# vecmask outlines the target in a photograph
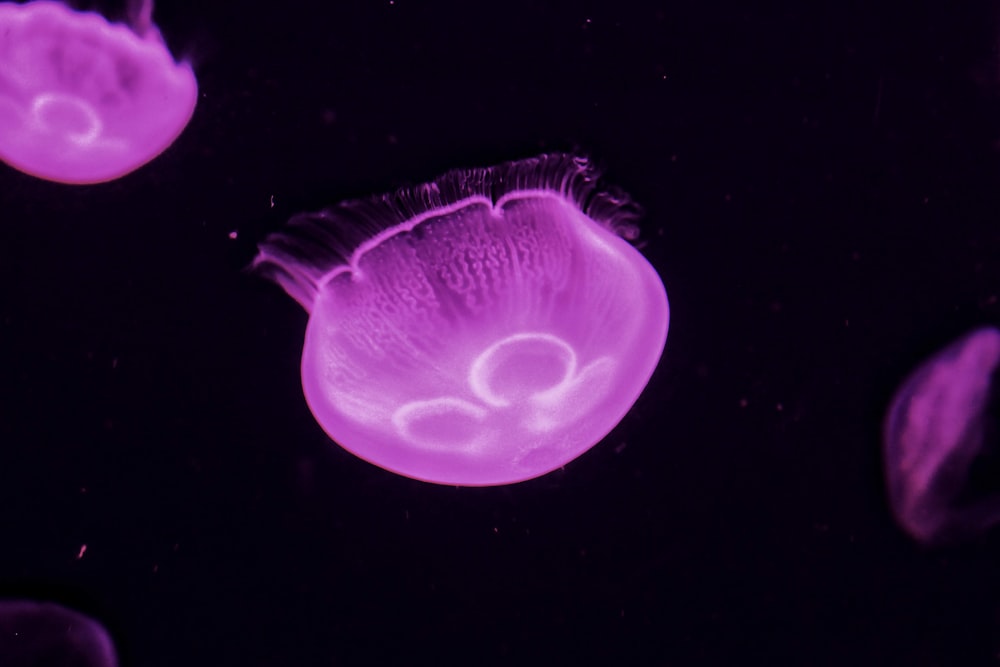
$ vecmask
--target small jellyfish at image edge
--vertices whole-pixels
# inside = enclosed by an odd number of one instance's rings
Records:
[[[0,664],[4,667],[117,667],[118,659],[111,639],[102,625],[87,616],[54,603],[29,600],[0,600]]]
[[[928,545],[950,544],[981,535],[1000,521],[1000,400],[997,377],[1000,360],[1000,330],[988,327],[972,331],[933,355],[915,370],[896,392],[885,419],[883,450],[888,493],[892,510],[899,525],[918,542]]]
[[[654,268],[623,236],[634,237],[637,208],[624,194],[599,188],[597,171],[583,158],[558,153],[489,168],[452,171],[430,183],[367,201],[347,202],[318,213],[300,214],[261,244],[254,266],[276,281],[309,312],[301,366],[303,392],[315,418],[331,439],[359,457],[394,473],[433,483],[470,486],[502,485],[537,477],[567,464],[601,441],[625,416],[646,386],[663,353],[670,311],[663,283]]]
[[[189,64],[176,64],[151,19],[152,2],[144,0],[129,26],[111,23],[97,13],[76,11],[57,2],[40,0],[23,4],[0,2],[0,160],[20,171],[44,179],[69,184],[88,184],[112,180],[134,171],[162,153],[180,135],[194,113],[198,85]]]

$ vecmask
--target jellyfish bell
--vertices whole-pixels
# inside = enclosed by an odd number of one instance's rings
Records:
[[[105,628],[95,620],[78,612],[54,603],[31,600],[0,600],[0,665],[7,667],[67,666],[82,667],[117,667],[118,661],[114,646]]]
[[[333,440],[363,459],[401,475],[435,483],[476,486],[513,483],[545,474],[576,458],[603,439],[628,412],[648,382],[664,348],[670,315],[666,294],[656,270],[616,231],[631,229],[636,209],[625,196],[598,189],[598,174],[587,161],[570,155],[549,155],[494,167],[450,172],[431,183],[364,202],[349,202],[322,212],[295,216],[284,230],[265,239],[254,265],[274,279],[310,313],[302,357],[302,387],[315,418]]]
[[[180,135],[194,112],[198,85],[189,64],[175,62],[150,17],[151,0],[145,0],[133,9],[133,27],[110,23],[97,13],[75,11],[56,1],[38,0],[24,4],[0,2],[0,158],[14,169],[45,179],[68,184],[86,184],[113,180],[141,167],[164,151]]]
[[[888,493],[891,507],[899,525],[917,541],[930,545],[954,543],[980,535],[1000,522],[1000,418],[997,374],[1000,367],[1000,330],[986,326],[968,333],[933,355],[915,370],[896,392],[885,418],[883,451]]]

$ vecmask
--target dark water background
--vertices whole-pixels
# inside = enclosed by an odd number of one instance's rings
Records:
[[[202,92],[193,121],[174,146],[149,166],[110,184],[70,188],[0,168],[0,593],[56,597],[106,622],[128,666],[426,664],[439,657],[469,664],[804,665],[990,665],[1000,656],[1000,537],[945,551],[922,551],[896,530],[886,507],[879,454],[880,417],[896,384],[917,361],[973,325],[1000,321],[1000,12],[994,4],[934,1],[901,8],[866,2],[368,2],[162,2],[154,14],[174,52],[192,58]],[[451,167],[488,165],[552,150],[582,150],[645,207],[643,250],[666,284],[673,315],[664,358],[636,407],[602,443],[563,470],[519,485],[480,489],[433,486],[384,472],[330,444],[302,400],[298,365],[306,314],[278,288],[243,272],[259,240],[295,212],[432,178]]]

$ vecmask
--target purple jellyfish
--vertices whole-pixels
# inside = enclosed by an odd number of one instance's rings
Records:
[[[175,63],[155,26],[150,21],[151,4],[147,0],[131,28],[109,22],[97,13],[77,12],[57,2],[40,0],[26,4],[0,3],[0,159],[16,169],[44,179],[71,184],[85,184],[114,180],[142,166],[164,151],[184,129],[193,114],[197,95],[197,83],[189,65]]]
[[[105,629],[97,622],[81,614],[53,603],[16,600],[12,601],[0,601],[0,664],[4,667],[32,667],[49,665],[63,667],[116,667],[118,663],[113,645]]]
[[[585,160],[567,155],[550,155],[485,169],[453,171],[430,183],[365,202],[347,202],[320,213],[300,215],[262,244],[254,265],[262,268],[309,312],[301,369],[304,393],[315,418],[333,440],[363,459],[404,476],[435,483],[474,486],[509,484],[545,474],[575,459],[605,437],[634,405],[658,362],[666,340],[669,312],[665,289],[655,269],[615,231],[630,231],[635,208],[623,194],[597,190],[595,171]]]
[[[884,425],[884,456],[889,499],[898,523],[917,541],[927,544],[947,543],[979,534],[1000,521],[1000,486],[998,461],[997,396],[994,391],[995,377],[1000,361],[1000,330],[982,327],[960,338],[924,362],[898,389],[889,409]]]

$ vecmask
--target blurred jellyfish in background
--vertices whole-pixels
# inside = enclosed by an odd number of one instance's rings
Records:
[[[152,0],[144,0],[129,26],[110,23],[97,13],[75,11],[57,2],[40,0],[23,4],[0,2],[0,159],[16,169],[43,179],[70,184],[85,184],[113,180],[141,167],[164,151],[182,132],[194,112],[198,86],[189,64],[176,64],[151,20]]]
[[[978,535],[1000,521],[1000,445],[997,372],[1000,365],[1000,331],[994,328],[980,328],[962,337],[934,355],[917,368],[896,392],[887,415],[884,428],[884,458],[890,503],[898,523],[917,541],[927,544],[950,543]]]
[[[348,202],[322,212],[295,216],[284,230],[265,240],[255,261],[310,313],[301,365],[303,389],[314,416],[330,437],[359,457],[396,473],[430,482],[471,486],[507,484],[539,476],[572,461],[604,438],[627,413],[645,387],[660,358],[667,335],[669,312],[665,289],[655,269],[620,234],[632,231],[636,208],[624,195],[599,189],[593,166],[572,155],[550,155],[494,167],[450,172],[431,183],[368,201]]]
[[[0,600],[0,664],[4,667],[117,667],[118,663],[115,650],[107,632],[99,623],[79,613],[53,603],[19,600]]]

